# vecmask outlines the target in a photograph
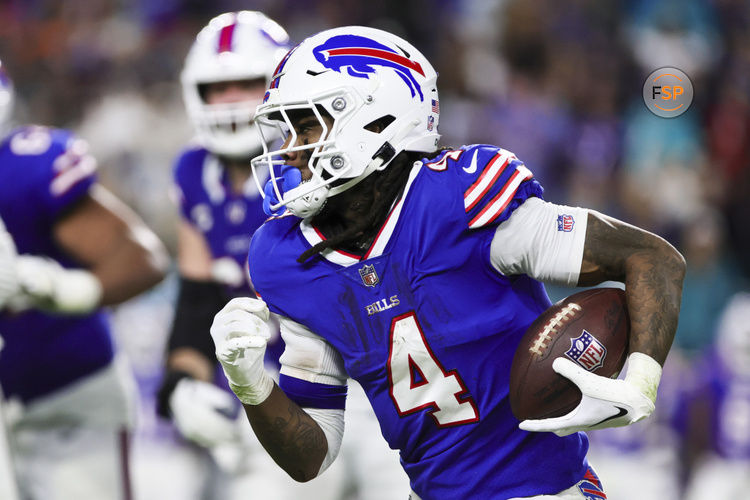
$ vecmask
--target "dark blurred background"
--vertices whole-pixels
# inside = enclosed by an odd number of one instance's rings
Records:
[[[750,264],[750,3],[746,0],[384,0],[380,1],[316,0],[201,1],[197,0],[3,0],[0,4],[0,57],[17,88],[16,120],[72,128],[89,141],[101,164],[102,180],[141,213],[170,245],[174,244],[176,212],[169,200],[171,162],[192,133],[182,105],[179,78],[183,59],[197,32],[217,13],[243,9],[261,10],[285,27],[295,42],[322,29],[347,24],[367,25],[389,30],[413,42],[439,71],[443,145],[492,143],[513,151],[542,181],[549,201],[594,208],[663,235],[687,256],[688,270],[675,352],[691,366],[712,347],[729,302],[748,291]],[[686,113],[672,120],[655,117],[644,106],[641,89],[648,74],[662,66],[675,66],[690,76],[696,98]],[[750,308],[743,310],[750,324]],[[750,444],[750,425],[745,426]]]

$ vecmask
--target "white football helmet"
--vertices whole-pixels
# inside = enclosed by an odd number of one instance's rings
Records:
[[[6,122],[10,117],[12,111],[14,100],[14,90],[12,82],[5,72],[1,60],[0,63],[0,130],[2,130]]]
[[[260,140],[253,121],[254,111],[260,100],[237,103],[208,105],[202,97],[202,85],[227,81],[262,79],[268,82],[276,65],[288,49],[289,36],[279,24],[257,11],[242,11],[221,14],[213,19],[200,31],[187,56],[181,78],[184,99],[188,114],[196,129],[197,137],[201,145],[216,154],[237,158],[246,158],[260,149]]]
[[[750,377],[750,324],[748,320],[750,316],[750,292],[738,292],[731,298],[720,317],[718,323],[716,343],[719,356],[724,362],[730,371],[745,378]]]
[[[279,64],[262,104],[256,109],[256,122],[263,138],[264,153],[252,160],[253,169],[271,170],[274,198],[280,202],[270,206],[274,211],[284,206],[300,217],[307,217],[318,212],[327,198],[345,191],[376,170],[384,169],[394,157],[402,151],[431,152],[435,150],[439,139],[438,131],[439,105],[435,70],[423,55],[408,42],[388,32],[366,27],[351,26],[326,30],[308,38],[290,51]],[[281,157],[284,153],[304,150],[311,155],[308,165],[313,177],[285,193],[279,190]],[[297,138],[288,113],[305,109],[316,117],[324,128],[320,140],[314,143],[294,146]],[[270,144],[280,134],[292,134],[285,149],[271,151]],[[329,130],[322,118],[324,109],[334,120]],[[368,130],[368,126],[377,120],[382,128],[380,132]]]

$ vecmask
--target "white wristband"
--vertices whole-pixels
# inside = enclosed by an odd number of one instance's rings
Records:
[[[229,385],[231,389],[243,404],[254,406],[263,403],[270,395],[274,386],[274,380],[264,371],[258,380],[253,386],[237,385],[233,384],[230,380]]]
[[[628,369],[624,380],[637,388],[654,403],[655,402],[662,372],[662,367],[656,360],[645,354],[638,352],[634,352],[629,355],[628,360]]]

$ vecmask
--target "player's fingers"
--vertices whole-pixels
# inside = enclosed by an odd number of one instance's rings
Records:
[[[248,349],[254,349],[263,347],[267,344],[267,339],[259,336],[239,336],[228,340],[225,345],[225,349],[239,352]]]
[[[228,302],[220,312],[220,314],[226,314],[236,310],[245,311],[256,315],[264,320],[268,320],[269,316],[269,312],[266,304],[262,300],[248,297],[237,297]]]
[[[559,430],[567,424],[568,415],[564,415],[566,416],[543,419],[531,420],[525,420],[519,423],[519,429],[532,432],[547,432]]]
[[[563,357],[558,357],[553,362],[552,367],[555,372],[577,384],[580,381],[585,380],[590,373],[572,361]]]

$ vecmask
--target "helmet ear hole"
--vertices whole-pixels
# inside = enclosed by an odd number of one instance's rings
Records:
[[[397,119],[389,114],[390,115],[385,115],[372,121],[363,127],[366,130],[377,133],[380,133],[392,123]]]

